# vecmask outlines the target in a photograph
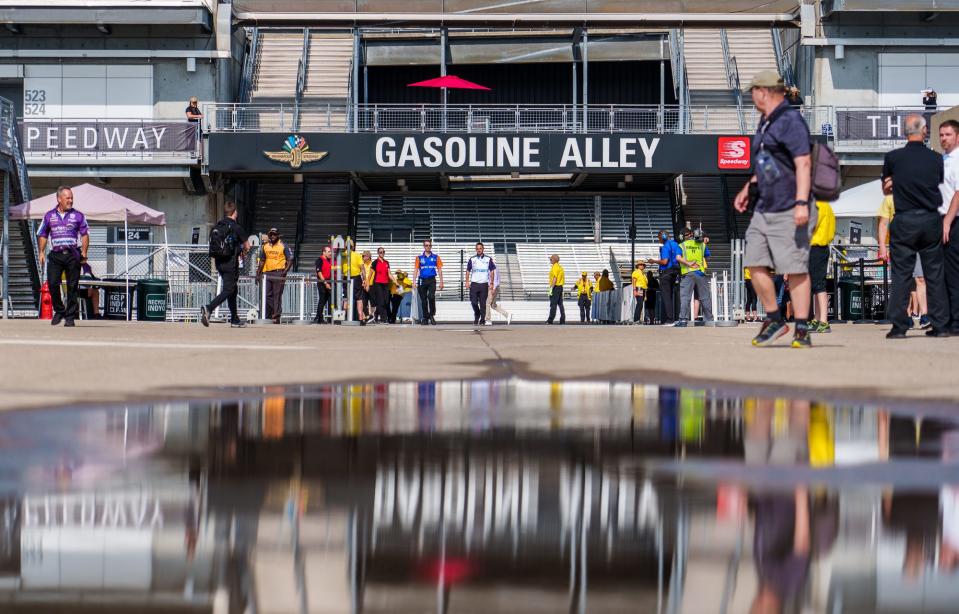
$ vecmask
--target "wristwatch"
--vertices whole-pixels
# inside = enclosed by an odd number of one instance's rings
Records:
[[[795,205],[793,206],[807,206],[810,204],[808,200],[795,200],[793,204]]]

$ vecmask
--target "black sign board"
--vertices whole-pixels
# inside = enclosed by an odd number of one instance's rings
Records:
[[[121,153],[192,152],[196,150],[197,138],[197,124],[188,122],[136,121],[68,121],[29,121],[20,123],[21,141],[25,153],[63,154],[92,153]]]
[[[293,173],[341,173],[348,172],[385,174],[444,173],[452,174],[547,173],[671,174],[686,173],[717,174],[724,172],[748,172],[751,166],[748,138],[743,136],[607,133],[585,134],[541,133],[493,134],[405,133],[307,133],[296,135],[281,133],[214,133],[209,136],[209,170],[221,172]]]
[[[151,229],[148,227],[137,227],[127,226],[126,241],[130,243],[150,243],[151,239]],[[124,226],[117,226],[115,229],[115,242],[120,243],[124,242]]]
[[[919,113],[915,110],[875,109],[867,110],[836,110],[836,139],[841,140],[867,141],[871,140],[892,141],[905,141],[904,120],[907,115]]]

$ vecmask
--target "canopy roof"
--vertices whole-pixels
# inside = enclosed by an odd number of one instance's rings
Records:
[[[881,180],[877,180],[843,191],[838,199],[831,204],[836,217],[841,218],[859,217],[866,218],[876,217],[884,196],[882,191]]]
[[[82,213],[89,221],[124,222],[161,226],[165,226],[165,214],[118,194],[91,184],[83,184],[72,188],[74,198],[74,208]],[[10,208],[10,219],[42,219],[47,212],[57,206],[56,193],[53,193]]]

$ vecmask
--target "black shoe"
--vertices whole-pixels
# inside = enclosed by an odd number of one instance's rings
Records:
[[[63,316],[61,314],[55,313],[52,318],[51,323],[52,326],[56,326],[60,324],[63,320]]]
[[[231,328],[244,328],[246,327],[246,323],[244,321],[238,320],[236,321],[231,321],[230,324]]]
[[[429,319],[430,326],[431,325],[436,326],[437,324],[434,317],[432,315]]]
[[[794,334],[794,338],[791,344],[792,348],[811,348],[810,329],[806,326],[797,326]]]
[[[907,335],[906,335],[905,331],[900,330],[896,329],[891,329],[885,336],[886,339],[905,339]]]
[[[930,329],[925,332],[925,336],[935,338],[947,338],[951,336],[949,332],[944,330],[940,330]]]
[[[71,319],[65,319],[64,324],[65,327],[75,327],[75,323],[74,319],[70,318]]]
[[[209,320],[210,312],[207,306],[201,306],[201,316],[200,320],[204,327],[209,327]]]
[[[782,321],[774,321],[768,319],[764,321],[760,331],[752,340],[752,345],[758,347],[762,347],[770,345],[780,337],[789,333],[789,325]]]

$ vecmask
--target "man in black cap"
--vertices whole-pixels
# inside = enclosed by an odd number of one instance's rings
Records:
[[[281,241],[277,228],[270,228],[267,235],[268,241],[263,243],[260,253],[260,259],[257,274],[257,282],[261,281],[265,274],[266,282],[266,308],[267,316],[276,324],[280,323],[282,312],[282,298],[287,274],[293,264],[293,256],[291,250]]]

